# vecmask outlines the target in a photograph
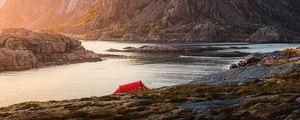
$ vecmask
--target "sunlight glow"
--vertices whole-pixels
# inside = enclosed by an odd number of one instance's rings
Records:
[[[7,0],[0,0],[0,8],[2,8],[6,1]]]

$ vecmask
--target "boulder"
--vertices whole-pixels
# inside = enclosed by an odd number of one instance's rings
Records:
[[[266,55],[258,53],[255,53],[251,54],[245,57],[244,59],[247,64],[256,63],[263,59],[265,56]]]
[[[230,69],[233,69],[238,68],[238,65],[236,64],[231,64],[230,67]]]

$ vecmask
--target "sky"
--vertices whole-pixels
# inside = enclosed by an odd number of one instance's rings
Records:
[[[6,0],[0,0],[0,8],[4,5],[5,1]]]

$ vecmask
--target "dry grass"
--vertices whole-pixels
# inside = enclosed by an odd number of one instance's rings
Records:
[[[287,49],[286,49],[282,51],[281,50],[281,55],[285,56],[286,58],[290,58],[295,57],[300,55],[300,50],[299,49],[289,48]]]

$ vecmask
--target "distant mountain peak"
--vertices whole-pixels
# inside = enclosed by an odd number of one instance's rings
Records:
[[[255,38],[265,38],[266,36],[261,34],[257,34],[261,28],[275,26],[291,32],[287,38],[293,38],[297,39],[300,32],[300,2],[297,0],[10,0],[0,11],[0,28],[15,27],[22,27],[34,29],[49,29],[53,31],[79,35],[86,39],[114,40],[119,41],[136,41],[141,42],[145,41],[184,42],[193,42],[238,41],[244,41],[253,34],[256,33]],[[295,41],[287,39],[286,41]],[[287,33],[285,32],[277,32],[280,33]],[[268,37],[270,40],[274,39]],[[256,35],[262,35],[262,37]]]

